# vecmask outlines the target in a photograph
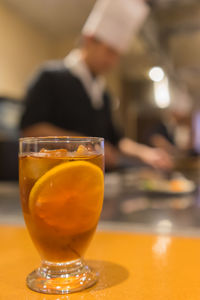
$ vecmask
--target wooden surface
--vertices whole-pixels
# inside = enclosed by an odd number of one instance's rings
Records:
[[[147,299],[160,300],[195,300],[200,299],[200,238],[194,238],[174,237],[159,235],[149,235],[109,232],[97,232],[87,252],[86,258],[91,266],[95,267],[100,273],[100,278],[98,283],[91,288],[82,292],[68,295],[47,295],[34,292],[28,289],[25,284],[25,279],[28,273],[39,265],[40,259],[28,235],[26,229],[18,227],[14,227],[0,226],[0,233],[1,240],[0,249],[0,300],[14,299],[27,300],[46,300],[50,299],[61,300],[101,300],[113,299],[116,300],[132,299],[139,300]]]

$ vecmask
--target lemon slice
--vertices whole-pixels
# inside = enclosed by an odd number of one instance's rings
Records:
[[[57,230],[70,234],[78,233],[92,229],[97,223],[101,210],[103,201],[104,185],[103,171],[98,166],[86,161],[74,161],[72,162],[66,162],[55,166],[38,179],[32,188],[29,198],[29,209],[32,216],[36,221],[41,222]]]

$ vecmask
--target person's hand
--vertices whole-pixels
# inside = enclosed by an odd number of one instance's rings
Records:
[[[164,169],[168,170],[173,168],[173,160],[171,156],[165,151],[163,149],[157,148],[146,147],[142,149],[144,150],[140,152],[140,159],[144,162],[150,165],[155,168]]]
[[[173,163],[172,156],[165,151],[165,150],[158,148],[152,148],[148,146],[135,142],[132,140],[128,138],[124,138],[120,140],[119,144],[119,148],[121,152],[129,156],[130,157],[134,157],[138,158],[145,163],[155,168],[166,169],[166,170],[171,169],[172,169],[173,165]]]

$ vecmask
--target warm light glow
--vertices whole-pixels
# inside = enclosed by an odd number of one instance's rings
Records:
[[[170,230],[172,226],[172,222],[171,221],[167,219],[162,219],[164,220],[159,221],[157,225],[160,227],[170,228]]]
[[[152,249],[154,253],[158,256],[160,256],[164,258],[165,253],[166,254],[171,243],[171,238],[167,236],[159,236],[156,241],[156,242],[153,247]]]
[[[165,75],[165,74],[162,68],[160,67],[153,67],[149,72],[149,76],[152,81],[157,82],[158,82],[162,81]]]
[[[163,80],[158,82],[154,82],[154,92],[155,102],[158,107],[163,109],[168,107],[170,104],[170,98],[168,82],[168,78],[165,76]]]
[[[170,233],[172,229],[172,223],[171,221],[167,219],[162,219],[164,220],[160,220],[157,224],[156,228],[157,232],[164,234],[165,233]]]

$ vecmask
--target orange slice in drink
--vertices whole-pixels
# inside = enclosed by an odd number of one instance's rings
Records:
[[[68,234],[72,235],[92,229],[97,223],[101,211],[103,200],[104,186],[103,171],[98,166],[86,161],[74,161],[60,164],[52,168],[36,181],[30,193],[29,200],[29,209],[32,216],[35,220],[63,234]]]

